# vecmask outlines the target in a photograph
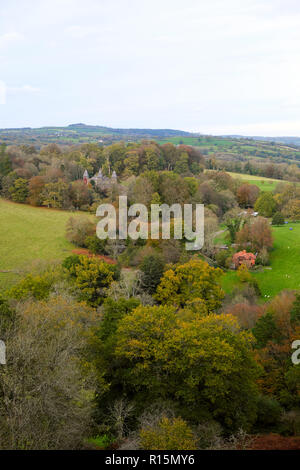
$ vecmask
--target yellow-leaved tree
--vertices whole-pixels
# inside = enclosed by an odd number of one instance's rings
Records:
[[[113,373],[111,385],[122,386],[131,396],[135,395],[137,402],[139,398],[143,404],[157,400],[170,400],[176,403],[180,410],[195,417],[206,410],[208,414],[221,421],[224,426],[232,429],[239,426],[245,427],[255,419],[257,395],[255,381],[259,370],[251,351],[252,336],[250,332],[241,331],[236,319],[231,315],[210,314],[205,316],[186,310],[177,311],[175,306],[140,306],[121,319],[115,337],[115,358],[112,362]]]
[[[165,272],[157,289],[156,295],[156,299],[163,304],[172,305],[179,307],[183,307],[190,304],[201,303],[204,309],[209,313],[215,310],[221,306],[221,301],[224,297],[224,293],[219,283],[219,280],[222,274],[222,270],[218,268],[213,268],[207,263],[199,259],[192,259],[186,263],[170,269]]]

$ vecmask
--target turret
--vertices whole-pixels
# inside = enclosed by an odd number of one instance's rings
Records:
[[[115,181],[117,181],[117,175],[115,171],[113,171],[111,178]]]
[[[85,184],[88,184],[89,176],[88,172],[89,171],[85,170],[83,176],[83,180]]]

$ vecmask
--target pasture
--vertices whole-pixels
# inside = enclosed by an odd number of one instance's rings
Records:
[[[12,285],[19,277],[18,272],[22,273],[23,268],[34,260],[38,259],[51,261],[52,260],[61,260],[70,253],[74,246],[66,240],[65,235],[66,222],[72,214],[70,212],[44,208],[38,208],[23,204],[18,204],[0,199],[0,290],[3,290]]]
[[[284,289],[296,289],[300,290],[300,224],[294,223],[290,223],[285,225],[272,228],[274,239],[274,248],[270,255],[271,266],[264,267],[262,272],[253,272],[253,275],[257,280],[262,293],[262,298],[265,300],[274,296]],[[230,292],[238,281],[237,276],[235,271],[228,271],[223,277],[222,283],[225,291]]]
[[[283,180],[267,178],[265,177],[246,174],[242,174],[230,172],[228,172],[233,178],[237,178],[245,181],[251,184],[256,184],[254,185],[258,186],[261,191],[273,191],[276,187],[276,185],[280,182],[284,182]]]

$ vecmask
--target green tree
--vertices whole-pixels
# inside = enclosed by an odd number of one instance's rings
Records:
[[[22,203],[26,202],[27,198],[29,194],[29,188],[27,179],[19,178],[14,181],[14,182],[13,186],[9,187],[9,191],[11,195],[11,199],[15,202]]]
[[[272,225],[284,225],[284,220],[285,222],[283,214],[280,212],[276,212],[273,216],[272,221]]]
[[[99,329],[99,335],[104,341],[113,336],[116,332],[119,320],[123,318],[126,315],[132,312],[140,303],[139,299],[133,298],[127,299],[121,298],[115,302],[112,298],[107,298],[104,302],[102,308],[103,313],[102,318],[101,325]]]
[[[163,274],[164,265],[163,261],[159,255],[149,255],[144,258],[140,267],[142,273],[142,285],[144,290],[150,294],[154,294],[158,285]]]
[[[243,226],[245,222],[244,218],[241,217],[236,210],[232,210],[234,211],[229,211],[225,216],[224,223],[228,230],[230,242],[233,244],[235,242],[236,236],[236,235]]]
[[[198,187],[199,184],[197,179],[192,177],[185,177],[184,180],[187,184],[190,196],[192,197],[195,196],[197,191]]]
[[[4,143],[3,142],[0,146],[0,174],[1,176],[5,176],[9,174],[12,170],[12,163],[10,158],[6,152],[6,144]]]
[[[255,338],[257,346],[261,348],[265,347],[268,341],[275,340],[277,343],[280,337],[280,332],[274,320],[274,316],[271,312],[267,312],[267,313],[259,318],[255,326],[252,331]]]
[[[91,253],[96,254],[106,254],[106,250],[105,245],[106,247],[107,240],[103,240],[98,238],[96,234],[89,236],[84,239],[84,244]]]
[[[255,211],[259,212],[260,215],[266,217],[271,217],[274,212],[276,207],[276,203],[273,196],[271,192],[264,192],[257,199],[254,207]]]
[[[179,174],[181,175],[189,173],[189,157],[187,153],[186,152],[182,152],[179,156],[177,160],[174,168],[174,172]]]

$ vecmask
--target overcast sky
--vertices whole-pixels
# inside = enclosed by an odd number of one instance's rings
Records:
[[[38,0],[0,0],[0,115],[0,127],[36,127],[48,125],[64,125],[80,122],[116,127],[163,128],[181,129],[213,134],[274,135],[300,135],[300,0]]]

